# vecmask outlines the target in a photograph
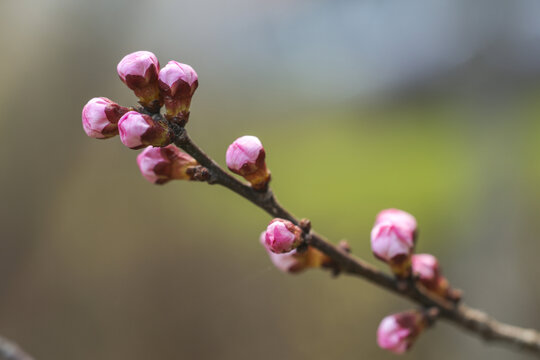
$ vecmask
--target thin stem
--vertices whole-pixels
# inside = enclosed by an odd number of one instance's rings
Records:
[[[24,352],[18,345],[11,341],[3,337],[0,337],[0,360],[35,360],[31,356]]]
[[[306,235],[307,243],[330,257],[340,268],[343,273],[364,278],[374,284],[408,299],[426,308],[437,308],[441,317],[489,341],[510,345],[517,349],[524,349],[540,357],[540,333],[536,330],[522,328],[502,323],[492,318],[485,313],[462,304],[457,304],[432,294],[411,282],[399,281],[360,259],[355,257],[346,251],[332,244],[322,236],[313,231]],[[278,203],[272,191],[258,192],[226,172],[191,140],[184,128],[172,126],[175,134],[175,144],[193,157],[210,171],[210,183],[217,183],[233,191],[264,210],[273,217],[286,219],[298,225],[300,221]]]

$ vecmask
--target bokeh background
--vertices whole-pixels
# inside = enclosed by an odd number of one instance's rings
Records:
[[[43,0],[1,0],[0,9],[0,333],[15,340],[38,359],[393,359],[376,346],[375,332],[380,320],[389,313],[409,309],[412,305],[361,280],[344,276],[334,280],[319,270],[292,277],[274,269],[257,239],[270,219],[246,201],[217,186],[180,182],[154,187],[139,175],[134,152],[124,147],[117,138],[101,142],[85,136],[81,126],[81,108],[92,97],[105,96],[129,107],[136,99],[116,77],[116,64],[125,54],[138,50],[152,50],[164,64],[172,58],[192,65],[200,75],[200,85],[193,102],[189,130],[193,138],[222,165],[227,144],[247,133],[262,138],[273,177],[272,185],[281,202],[296,215],[310,218],[316,229],[334,241],[348,239],[355,254],[375,262],[369,250],[369,232],[378,210],[395,206],[415,214],[420,225],[419,251],[437,254],[450,281],[465,292],[466,303],[484,309],[501,320],[540,329],[539,239],[540,181],[540,2],[533,0],[412,0],[408,1],[286,0],[97,1]],[[488,345],[442,321],[421,337],[406,359],[529,359],[527,355]]]

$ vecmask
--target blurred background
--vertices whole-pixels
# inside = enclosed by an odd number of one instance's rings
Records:
[[[283,204],[298,217],[310,217],[316,229],[335,242],[347,238],[355,254],[376,263],[369,250],[369,233],[377,211],[394,206],[415,214],[421,228],[417,251],[437,254],[451,283],[465,291],[465,301],[504,321],[540,329],[539,241],[540,181],[540,2],[533,0],[372,0],[243,0],[151,1],[1,0],[0,7],[0,333],[18,342],[38,359],[391,359],[395,357],[377,348],[374,334],[382,317],[413,306],[361,280],[345,276],[335,279],[318,270],[291,277],[273,268],[257,237],[271,219],[246,201],[220,187],[197,183],[175,182],[162,186],[151,185],[140,176],[135,159],[137,153],[124,147],[117,137],[103,142],[86,137],[81,126],[81,108],[91,97],[106,96],[128,107],[136,102],[134,95],[118,79],[115,66],[125,54],[142,49],[154,52],[163,64],[172,59],[193,65],[201,82],[193,101],[189,129],[192,137],[222,165],[228,144],[243,134],[257,135],[265,145],[274,190]],[[526,359],[530,356],[487,344],[442,321],[422,336],[405,359]]]

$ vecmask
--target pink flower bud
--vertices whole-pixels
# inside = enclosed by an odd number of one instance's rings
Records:
[[[385,349],[397,354],[404,354],[413,344],[426,325],[425,317],[417,311],[409,311],[388,316],[383,319],[380,324],[377,331],[377,341],[379,346],[383,349]]]
[[[161,106],[160,99],[160,95],[158,82],[159,64],[157,57],[153,53],[146,51],[138,51],[127,55],[120,61],[117,67],[117,71],[120,78],[130,89],[132,89],[142,105],[152,111],[157,112]]]
[[[301,242],[302,230],[291,222],[287,220],[276,218],[271,221],[267,228],[265,236],[265,241],[268,248],[271,251],[278,254],[290,252],[298,246]]]
[[[272,252],[266,244],[266,231],[263,231],[260,238],[261,243],[265,248],[274,266],[283,272],[296,273],[301,271],[305,269],[304,262],[304,258],[294,250],[287,253],[279,254]]]
[[[156,184],[163,184],[174,179],[183,180],[191,180],[192,177],[189,170],[199,164],[196,160],[186,153],[182,152],[180,149],[173,145],[169,145],[165,147],[155,147],[149,146],[137,156],[137,162],[142,175],[149,181]]]
[[[414,248],[415,242],[416,222],[413,216],[403,211],[392,209],[381,211],[377,217],[375,225],[371,233],[371,245],[374,255],[379,259],[388,263],[395,274],[400,277],[408,277],[410,274],[410,258]]]
[[[166,117],[169,119],[177,118],[181,121],[187,122],[189,115],[190,104],[193,95],[198,86],[198,77],[196,72],[191,66],[174,61],[170,61],[167,65],[162,68],[159,73],[159,86],[163,94],[166,111]]]
[[[235,140],[228,148],[226,154],[226,162],[229,169],[233,172],[242,176],[249,181],[254,189],[262,191],[266,191],[270,177],[270,171],[267,169],[265,161],[265,151],[259,139],[254,136],[244,136]]]
[[[408,257],[410,254],[414,245],[412,237],[410,236],[398,226],[389,221],[381,222],[375,225],[371,233],[371,240],[372,250],[377,257],[384,261],[390,261],[397,257],[403,256]]]
[[[411,257],[413,274],[417,276],[420,283],[429,290],[434,292],[444,297],[448,295],[449,289],[449,284],[445,277],[441,275],[439,264],[437,259],[433,255],[427,254],[416,254]]]
[[[105,97],[92,98],[83,108],[82,115],[82,122],[84,130],[89,137],[100,139],[109,138],[119,134],[117,124],[122,115],[126,113],[128,109],[117,104]]]
[[[414,234],[417,228],[417,223],[415,218],[410,214],[404,211],[397,209],[387,209],[382,211],[377,215],[376,222],[377,223],[384,221],[389,221],[396,224],[399,224],[400,227],[404,229],[408,229]]]
[[[150,116],[133,111],[129,111],[120,118],[118,125],[121,140],[124,145],[133,149],[139,149],[150,145],[158,147],[166,146],[172,142],[172,132],[168,129],[167,125],[153,120]]]
[[[266,231],[261,232],[260,241],[266,250],[274,266],[280,270],[287,273],[299,273],[309,268],[315,268],[320,267],[328,260],[327,256],[318,250],[310,246],[307,247],[306,251],[299,253],[295,249],[287,253],[277,254],[271,251],[266,242]]]

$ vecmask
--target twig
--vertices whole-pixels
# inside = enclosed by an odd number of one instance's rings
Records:
[[[499,322],[489,316],[485,313],[462,304],[457,304],[429,293],[421,287],[411,283],[404,283],[399,281],[331,243],[322,236],[311,230],[305,237],[310,245],[320,250],[337,263],[343,273],[361,277],[376,285],[402,296],[424,307],[437,308],[441,317],[479,336],[488,341],[509,345],[517,349],[524,349],[540,357],[540,333],[536,330],[517,327]],[[210,174],[209,182],[219,184],[233,191],[264,210],[272,216],[286,219],[298,225],[300,221],[279,204],[271,190],[264,192],[258,192],[235,178],[225,171],[214,161],[209,157],[192,141],[183,127],[172,125],[175,136],[175,144],[192,156],[203,166],[207,168]]]
[[[19,346],[6,338],[0,337],[0,360],[34,360],[34,358],[29,355],[22,350]]]

